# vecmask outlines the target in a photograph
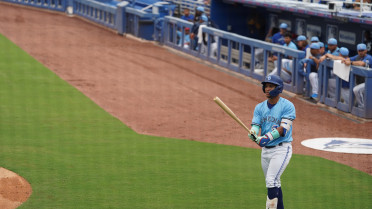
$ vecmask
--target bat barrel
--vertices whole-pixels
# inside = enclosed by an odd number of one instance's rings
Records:
[[[249,132],[251,131],[245,126],[245,125],[233,112],[226,104],[224,104],[222,100],[216,96],[214,99],[215,102],[229,115],[245,129]]]

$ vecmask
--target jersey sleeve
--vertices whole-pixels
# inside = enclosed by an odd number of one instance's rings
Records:
[[[357,54],[356,56],[350,57],[350,61],[356,61],[356,60],[358,56]]]
[[[287,105],[286,103],[284,110],[283,108],[282,118],[281,119],[285,118],[286,119],[292,120],[293,121],[296,117],[296,113],[294,105],[289,101],[287,101]]]
[[[367,55],[363,61],[366,62],[364,63],[368,63],[366,61],[368,60],[369,65],[371,65],[372,63],[372,56],[368,55]]]
[[[262,117],[260,109],[260,104],[256,105],[254,112],[254,115],[252,119],[252,124],[250,125],[256,125],[260,127],[261,127],[261,119]]]
[[[292,42],[290,42],[289,47],[289,48],[293,49],[298,50],[297,46]]]

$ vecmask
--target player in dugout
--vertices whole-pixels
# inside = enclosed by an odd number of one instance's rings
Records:
[[[368,70],[370,66],[369,66],[372,61],[372,56],[368,54],[367,53],[367,48],[366,44],[362,43],[361,43],[357,45],[357,48],[358,54],[345,60],[344,63],[347,65],[351,65],[365,67],[366,67]],[[364,102],[365,95],[364,97],[365,91],[365,83],[363,82],[354,87],[353,90],[354,95],[356,96],[357,106],[361,108],[364,108]]]
[[[349,50],[345,47],[341,47],[339,51],[340,51],[340,55],[338,56],[337,56],[330,54],[324,54],[326,55],[319,60],[321,62],[322,62],[326,59],[335,60],[339,60],[342,62],[343,62],[348,59],[349,59]],[[349,99],[349,89],[350,83],[344,80],[341,80],[341,97],[343,102],[348,103]],[[329,78],[328,83],[328,93],[329,97],[334,98],[336,94],[336,77],[332,77],[334,78]]]

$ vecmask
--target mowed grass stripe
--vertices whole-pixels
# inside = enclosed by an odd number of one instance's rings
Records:
[[[200,208],[264,208],[266,197],[265,184],[260,164],[260,150],[182,140],[140,135],[133,131],[99,107],[88,98],[50,71],[4,37],[0,35],[0,109],[0,166],[4,167],[18,173],[30,182],[33,190],[31,198],[19,208],[100,208],[155,208],[164,209],[183,208],[187,209]],[[294,155],[290,164],[282,178],[286,208],[369,208],[372,203],[371,176],[341,164],[315,157]]]

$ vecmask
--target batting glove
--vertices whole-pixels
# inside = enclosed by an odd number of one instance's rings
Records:
[[[258,137],[254,130],[251,129],[250,133],[248,133],[248,136],[251,140],[256,141]]]
[[[258,137],[255,141],[260,147],[262,147],[266,146],[269,141],[270,143],[270,137],[266,134],[263,136]]]

